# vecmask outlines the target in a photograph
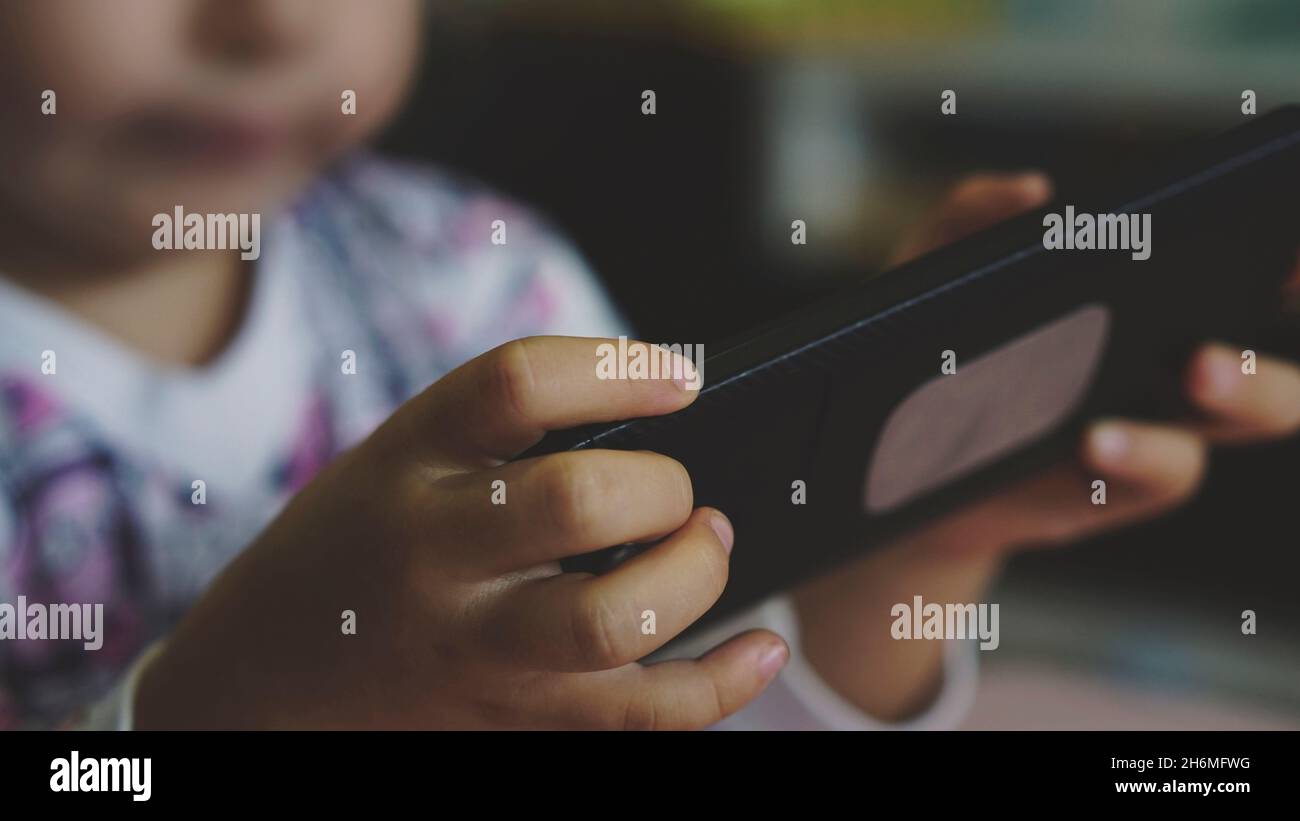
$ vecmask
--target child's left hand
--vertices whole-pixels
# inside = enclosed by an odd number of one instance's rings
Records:
[[[1185,370],[1185,391],[1198,416],[1176,424],[1114,419],[1094,421],[1084,436],[1078,457],[926,526],[894,544],[796,592],[806,654],[830,684],[860,706],[886,719],[913,713],[932,693],[942,655],[937,642],[900,642],[889,639],[889,605],[918,596],[938,602],[976,602],[1004,556],[1034,545],[1058,545],[1157,515],[1189,499],[1204,473],[1208,447],[1284,438],[1300,430],[1300,368],[1290,361],[1259,355],[1255,375],[1242,374],[1239,349],[1209,341],[1193,354]],[[985,176],[969,177],[900,249],[895,261],[904,260],[1047,201],[1051,187],[1045,176]],[[1107,481],[1107,505],[1092,504],[1091,484],[1096,478]],[[1300,263],[1286,290],[1300,286]]]

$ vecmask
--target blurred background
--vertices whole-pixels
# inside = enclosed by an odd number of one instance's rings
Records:
[[[876,272],[901,234],[961,173],[1044,168],[1064,192],[1142,166],[1176,145],[1241,123],[1242,90],[1254,90],[1259,112],[1300,100],[1300,3],[1290,0],[1245,1],[889,0],[645,0],[618,2],[457,0],[433,4],[428,55],[414,99],[385,140],[387,150],[459,169],[536,206],[574,239],[644,338],[714,342]],[[1016,558],[991,600],[1002,603],[1002,649],[983,654],[984,674],[971,728],[1300,727],[1300,528],[1298,522],[1300,442],[1292,442],[1215,455],[1210,479],[1195,504],[1166,519],[1088,544]],[[789,243],[791,220],[807,221],[808,244]],[[1258,613],[1258,636],[1241,635],[1241,611]],[[940,116],[940,93],[957,92],[957,115]],[[1282,334],[1274,347],[1300,356],[1300,338]],[[656,92],[656,115],[640,113],[645,89]]]

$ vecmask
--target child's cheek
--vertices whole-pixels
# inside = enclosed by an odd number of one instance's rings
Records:
[[[328,50],[321,75],[334,77],[333,104],[329,111],[322,110],[317,118],[318,134],[328,141],[325,150],[330,155],[336,155],[364,141],[389,122],[400,107],[412,84],[419,56],[422,20],[411,0],[400,0],[384,7],[388,13],[381,15],[369,14],[352,22],[349,14],[341,14],[334,24],[334,48]],[[347,6],[355,12],[359,7]]]
[[[21,201],[28,198],[61,200],[58,210],[76,212],[78,205],[65,199],[80,190],[89,201],[121,181],[104,172],[113,165],[106,147],[115,125],[137,108],[165,95],[182,67],[175,39],[167,34],[177,25],[176,15],[184,4],[161,4],[136,0],[108,3],[82,3],[75,0],[44,0],[38,3],[7,3],[0,5],[0,174],[5,189]]]
[[[57,93],[59,117],[89,123],[111,120],[115,113],[165,93],[183,64],[183,3],[161,4],[144,0],[123,0],[111,3],[83,3],[76,0],[42,0],[38,3],[5,4],[0,16],[0,76],[5,77],[5,95],[11,99],[20,96],[35,113],[43,90]]]

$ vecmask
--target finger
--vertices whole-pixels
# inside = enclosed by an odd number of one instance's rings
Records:
[[[549,695],[548,702],[562,704],[559,720],[562,725],[621,730],[702,730],[733,714],[759,696],[789,659],[789,648],[779,636],[766,630],[752,630],[732,638],[697,659],[669,661],[648,665],[629,665],[614,671],[565,677],[562,694]]]
[[[1204,476],[1207,458],[1205,440],[1180,426],[1151,424],[1121,420],[1101,420],[1090,426],[1084,435],[1078,480],[1070,493],[1051,500],[1047,494],[1060,494],[1066,487],[1061,478],[1040,488],[1040,503],[1036,518],[1042,531],[1041,538],[1030,532],[1022,536],[1022,543],[1062,544],[1153,517],[1169,510],[1191,497]],[[1076,492],[1080,484],[1085,492]],[[1097,479],[1106,483],[1098,487]]]
[[[893,265],[904,262],[1044,203],[1050,198],[1052,190],[1051,179],[1041,172],[1027,172],[1020,174],[978,174],[966,178],[955,186],[938,207],[906,236],[891,259]]]
[[[1237,443],[1285,437],[1300,429],[1300,369],[1288,362],[1262,355],[1256,358],[1254,373],[1244,373],[1241,351],[1220,344],[1206,345],[1194,355],[1188,366],[1186,382],[1189,397],[1208,416],[1195,427],[1214,442]]]
[[[678,530],[661,543],[601,576],[573,572],[521,583],[499,598],[486,617],[485,640],[509,663],[533,669],[560,671],[609,670],[639,659],[656,650],[703,615],[719,598],[727,580],[730,548],[734,538],[729,522],[717,511],[702,507]]]
[[[666,414],[691,404],[700,386],[694,364],[689,358],[643,343],[625,341],[623,351],[647,351],[646,360],[657,360],[651,372],[662,378],[603,378],[598,366],[619,350],[619,340],[569,337],[529,337],[504,344],[460,366],[402,407],[394,417],[398,448],[420,448],[426,456],[449,458],[472,468],[497,465],[537,442],[546,431],[592,423]]]
[[[1123,421],[1102,421],[1093,425],[1082,438],[1080,460],[1057,465],[917,531],[905,540],[912,547],[934,553],[984,554],[994,556],[1017,548],[1064,544],[1162,513],[1191,496],[1205,471],[1205,443],[1197,436],[1177,426],[1163,426]]]
[[[437,502],[428,508],[429,528],[453,534],[455,558],[465,565],[493,575],[509,570],[521,569],[614,545],[660,538],[680,528],[692,513],[693,495],[690,478],[683,465],[675,460],[655,453],[606,450],[583,450],[521,460],[491,470],[450,475],[436,483]]]
[[[1084,436],[1084,464],[1112,477],[1141,486],[1154,495],[1169,498],[1183,497],[1198,482],[1203,474],[1206,460],[1205,443],[1200,437],[1180,427],[1123,420],[1100,420],[1092,425]]]

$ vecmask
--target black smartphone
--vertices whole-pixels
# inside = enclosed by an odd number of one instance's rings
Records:
[[[1244,364],[1281,313],[1280,287],[1297,259],[1300,228],[1300,106],[1288,106],[1193,146],[1138,179],[1117,180],[1107,193],[1072,199],[1066,191],[1048,205],[871,278],[857,287],[738,338],[704,359],[701,394],[690,407],[677,413],[552,433],[524,456],[581,448],[647,449],[681,460],[691,474],[697,505],[717,506],[733,521],[737,538],[727,590],[700,625],[738,610],[1010,482],[1075,454],[1083,423],[1102,414],[1166,419],[1184,413],[1182,382],[1187,355],[1197,343],[1216,338],[1242,347]],[[565,561],[565,569],[604,573],[646,545],[622,545]]]

